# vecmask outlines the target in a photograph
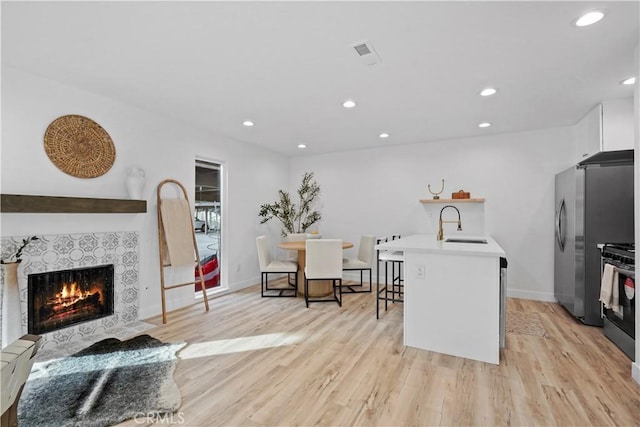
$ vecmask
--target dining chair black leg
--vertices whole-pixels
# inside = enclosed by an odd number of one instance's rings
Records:
[[[385,311],[389,310],[388,309],[388,262],[385,262]]]
[[[379,309],[380,293],[380,288],[379,290],[380,285],[378,281],[376,284],[376,319],[379,319]]]

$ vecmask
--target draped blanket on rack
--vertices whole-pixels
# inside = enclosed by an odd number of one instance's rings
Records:
[[[160,205],[160,209],[164,231],[165,242],[167,249],[168,260],[173,267],[189,266],[193,266],[195,260],[193,239],[192,235],[193,231],[193,224],[191,220],[191,213],[188,201],[184,199],[163,199]]]

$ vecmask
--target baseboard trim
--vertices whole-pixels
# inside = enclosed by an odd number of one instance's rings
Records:
[[[632,377],[635,382],[639,384],[640,384],[640,366],[637,362],[633,362],[635,363],[632,363]]]
[[[558,302],[552,293],[541,292],[529,291],[513,289],[507,289],[507,297],[519,298],[538,301],[549,302]]]
[[[215,297],[230,293],[253,286],[260,283],[260,276],[257,276],[241,282],[235,283],[229,286],[225,291],[221,291],[210,296]],[[284,275],[281,276],[284,277]]]
[[[253,286],[260,283],[260,276],[255,277],[241,282],[235,283],[226,288],[215,288],[208,293],[209,300],[219,297]],[[171,306],[167,308],[167,313],[171,312],[190,305],[197,304],[202,304],[202,296],[200,292],[194,299],[194,296],[183,296],[170,302]],[[162,310],[160,302],[152,306],[146,306],[144,310],[141,309],[139,314],[140,320],[147,319],[161,314]]]
[[[212,288],[207,294],[209,299],[213,299],[247,288],[255,285],[260,283],[260,277],[250,279],[236,283],[225,288]],[[200,293],[195,296],[196,301],[202,301],[202,294]]]

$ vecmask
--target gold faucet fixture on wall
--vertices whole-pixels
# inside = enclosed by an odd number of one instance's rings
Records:
[[[444,238],[443,233],[443,223],[458,223],[457,231],[462,231],[461,221],[461,217],[458,208],[452,205],[446,205],[441,209],[439,217],[438,229],[437,240],[441,242]],[[442,219],[443,211],[447,208],[452,208],[456,210],[458,215],[458,220],[452,220],[446,221]]]

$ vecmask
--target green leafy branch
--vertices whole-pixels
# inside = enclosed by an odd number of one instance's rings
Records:
[[[290,194],[282,190],[278,191],[279,199],[273,203],[267,203],[260,206],[259,217],[261,217],[260,224],[263,224],[273,218],[280,220],[283,225],[282,234],[284,237],[288,233],[299,233],[306,232],[309,227],[315,223],[321,220],[321,215],[317,210],[313,210],[316,201],[320,194],[320,189],[319,185],[313,178],[313,172],[306,172],[303,176],[301,184],[297,192],[300,201],[298,205],[292,203]]]
[[[23,260],[21,258],[23,250],[27,247],[26,246],[32,241],[39,240],[39,238],[35,236],[31,236],[33,237],[26,238],[22,240],[22,244],[18,249],[15,254],[10,257],[8,261],[2,260],[0,260],[0,264],[12,263],[14,262],[19,263]]]

